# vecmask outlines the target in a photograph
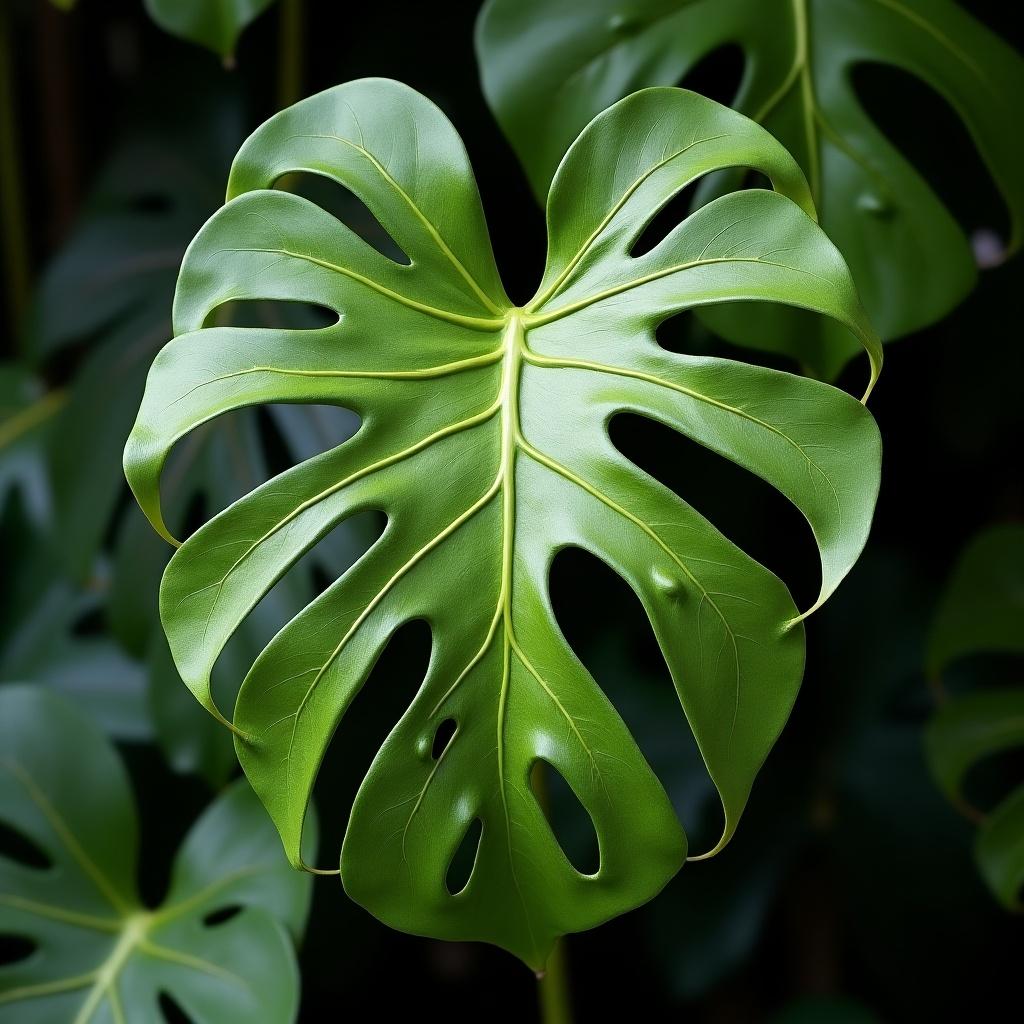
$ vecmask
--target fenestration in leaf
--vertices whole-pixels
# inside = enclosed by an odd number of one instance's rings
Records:
[[[1024,188],[1019,169],[1024,156],[1021,133],[1010,128],[1019,118],[1017,99],[1024,89],[1024,60],[1007,44],[952,0],[487,0],[477,24],[477,41],[483,86],[491,106],[526,169],[538,198],[542,198],[563,153],[585,124],[603,108],[642,87],[677,84],[705,58],[727,45],[739,45],[745,57],[744,73],[733,105],[768,128],[797,158],[808,177],[823,227],[848,260],[868,316],[886,342],[936,321],[956,307],[973,286],[977,271],[969,242],[951,214],[924,179],[869,117],[854,88],[853,71],[871,63],[901,69],[939,93],[965,124],[1008,207],[1012,231],[1008,249],[1018,249],[1024,222]],[[707,317],[711,327],[732,341],[789,355],[831,380],[858,349],[851,339],[826,321],[812,324],[787,310],[757,311],[726,307]],[[811,346],[808,335],[822,336]]]
[[[39,686],[23,685],[0,689],[0,822],[15,831],[50,864],[26,863],[0,855],[0,935],[30,940],[34,947],[26,958],[0,965],[0,1023],[12,1024],[164,1024],[159,996],[166,991],[196,1024],[244,1020],[257,1024],[290,1024],[298,1008],[298,973],[288,928],[296,937],[303,931],[309,902],[310,882],[289,869],[257,799],[243,780],[230,787],[199,817],[176,855],[166,898],[158,909],[144,907],[136,888],[138,852],[137,822],[130,784],[117,754],[83,715]],[[211,923],[208,916],[234,908],[240,912],[226,921]]]
[[[347,516],[372,508],[387,514],[385,532],[362,559],[276,635],[250,670],[235,706],[236,751],[297,865],[305,808],[330,737],[391,635],[403,622],[426,620],[434,645],[426,679],[374,760],[357,795],[341,852],[341,876],[348,893],[387,924],[416,933],[497,943],[539,969],[557,935],[593,926],[652,897],[681,866],[687,843],[669,801],[619,716],[565,641],[551,608],[547,574],[556,551],[574,545],[603,559],[633,587],[647,611],[726,814],[722,847],[735,828],[756,773],[789,714],[803,669],[803,627],[786,587],[680,499],[622,457],[608,440],[607,423],[620,410],[650,416],[761,476],[796,503],[811,523],[822,557],[821,603],[846,575],[866,540],[878,484],[880,439],[861,403],[822,383],[728,360],[671,354],[655,342],[654,326],[672,313],[705,303],[765,299],[805,306],[840,320],[863,341],[877,373],[880,349],[863,318],[845,263],[812,219],[809,191],[797,165],[768,133],[733,111],[681,89],[653,89],[631,96],[596,118],[565,157],[548,202],[549,255],[538,295],[522,308],[510,303],[499,280],[471,167],[455,129],[427,99],[394,81],[364,80],[336,87],[276,115],[249,139],[234,162],[226,206],[203,228],[186,255],[175,300],[175,338],[156,359],[125,455],[126,474],[143,509],[162,534],[159,476],[170,447],[190,429],[230,409],[261,402],[332,402],[356,410],[363,422],[352,440],[279,475],[214,518],[187,540],[169,563],[160,595],[163,620],[178,667],[198,699],[212,711],[209,671],[232,631],[290,565]],[[628,255],[634,240],[670,197],[707,171],[735,164],[757,166],[780,190],[728,194],[691,216],[645,256]],[[593,876],[578,873],[560,849],[527,780],[539,760],[561,773],[594,821],[601,864]],[[271,186],[293,170],[325,174],[358,195],[410,259],[408,267],[386,258],[317,206]],[[338,311],[336,325],[302,332],[204,327],[223,301],[255,297],[309,301]],[[476,819],[483,828],[468,884],[454,896],[445,887],[448,864]],[[456,732],[436,761],[431,755],[434,735],[451,718]]]

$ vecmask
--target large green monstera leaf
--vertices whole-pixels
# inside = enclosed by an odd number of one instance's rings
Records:
[[[1006,909],[1024,911],[1024,780],[986,813],[972,806],[963,790],[968,773],[986,759],[1010,750],[1024,748],[1024,685],[1001,688],[973,690],[944,699],[926,732],[926,748],[931,771],[945,795],[980,825],[974,852],[982,877]],[[991,528],[977,537],[962,554],[933,622],[928,655],[929,672],[937,683],[954,661],[982,653],[1024,654],[1024,528],[1016,524]]]
[[[1019,170],[1024,154],[1020,133],[1007,128],[1017,120],[1016,98],[1024,92],[1024,60],[951,0],[488,0],[480,17],[477,36],[484,90],[541,198],[563,153],[582,127],[605,106],[643,86],[676,84],[707,55],[728,44],[739,44],[747,61],[734,106],[764,125],[792,151],[807,174],[823,226],[848,260],[867,312],[883,339],[891,340],[941,318],[961,301],[974,284],[976,268],[968,240],[929,185],[868,117],[853,88],[852,71],[861,64],[888,64],[914,75],[946,98],[966,125],[1008,205],[1014,228],[1011,248],[1018,246],[1024,215],[1024,191]],[[831,379],[857,348],[828,322],[811,325],[787,311],[755,312],[732,309],[707,317],[711,326],[730,340],[788,354]],[[821,342],[808,351],[806,332],[821,332]]]
[[[163,1024],[160,996],[166,994],[198,1024],[240,1020],[276,1024],[293,1021],[298,1003],[298,976],[289,931],[301,935],[309,902],[309,881],[289,869],[261,806],[244,780],[227,789],[196,822],[176,856],[166,900],[152,911],[142,904],[136,888],[138,849],[136,816],[129,781],[115,752],[87,720],[64,702],[34,685],[0,690],[0,823],[20,837],[19,858],[0,855],[0,935],[29,943],[28,956],[0,966],[0,1021],[4,1024],[92,1024]]]
[[[847,573],[866,540],[878,483],[880,439],[862,403],[819,382],[732,361],[671,354],[655,342],[654,326],[673,313],[707,303],[747,300],[793,303],[836,318],[863,341],[876,372],[880,349],[862,316],[846,264],[812,219],[810,194],[795,162],[764,130],[730,109],[678,88],[645,90],[603,113],[580,136],[557,173],[548,202],[549,250],[542,284],[528,305],[513,306],[499,280],[472,171],[455,129],[425,97],[393,81],[363,80],[334,88],[276,115],[245,142],[231,172],[228,203],[202,230],[185,256],[175,303],[175,339],[157,356],[124,458],[129,484],[155,527],[168,538],[159,498],[161,468],[173,443],[198,425],[232,408],[263,402],[335,403],[362,417],[355,437],[260,486],[190,536],[171,559],[160,591],[163,622],[182,677],[211,712],[210,672],[219,652],[256,602],[297,559],[346,518],[364,510],[383,510],[388,524],[368,553],[275,636],[249,671],[234,708],[235,750],[298,865],[303,820],[319,765],[335,729],[396,628],[415,619],[429,623],[434,647],[425,680],[371,766],[356,797],[340,859],[347,893],[386,922],[409,932],[498,943],[539,968],[558,934],[588,928],[653,896],[685,859],[686,841],[669,801],[620,718],[563,639],[548,595],[548,571],[556,551],[573,545],[600,557],[631,585],[645,606],[726,814],[722,846],[732,834],[756,773],[789,714],[803,669],[803,629],[787,588],[682,500],[623,458],[609,441],[608,422],[621,411],[651,417],[764,478],[804,511],[821,550],[823,602]],[[758,167],[780,190],[733,193],[704,206],[639,258],[629,249],[659,208],[701,174],[737,163]],[[557,843],[528,780],[538,761],[561,773],[593,821],[601,849],[598,871],[578,873]],[[388,259],[317,205],[271,186],[297,170],[328,176],[361,198],[409,260]],[[325,329],[294,331],[208,327],[222,302],[254,297],[310,302],[336,310],[338,321]],[[452,858],[479,821],[482,828],[469,881],[453,895],[445,882]]]

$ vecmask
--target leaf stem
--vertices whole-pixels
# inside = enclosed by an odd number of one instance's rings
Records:
[[[302,98],[305,57],[304,37],[305,33],[305,13],[302,0],[282,0],[280,7],[280,20],[278,74],[278,109],[282,110],[292,105]]]
[[[549,958],[545,972],[538,977],[538,997],[542,1024],[572,1024],[572,1014],[567,960],[565,954],[565,938],[557,940]]]
[[[30,287],[30,277],[23,187],[21,174],[14,63],[13,59],[12,18],[10,4],[0,4],[0,219],[3,223],[3,253],[8,285],[7,291],[12,337],[18,337],[28,306]]]

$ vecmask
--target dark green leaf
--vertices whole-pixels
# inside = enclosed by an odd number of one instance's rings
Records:
[[[21,1024],[103,1020],[118,1024],[159,1024],[158,994],[167,992],[199,1024],[241,1020],[284,1024],[294,1019],[298,1000],[298,977],[289,932],[301,934],[308,906],[309,880],[289,870],[272,827],[244,781],[227,790],[196,822],[177,855],[166,900],[154,910],[142,906],[136,889],[137,827],[130,785],[117,755],[89,723],[67,705],[35,686],[0,690],[0,819],[38,847],[53,866],[39,869],[0,856],[0,932],[29,938],[38,948],[26,959],[0,967],[0,1021]],[[207,923],[209,916],[236,906],[242,911],[222,924]]]
[[[728,44],[739,44],[747,62],[734,106],[762,123],[796,155],[807,174],[823,226],[847,258],[871,320],[886,341],[936,321],[955,307],[972,287],[976,271],[970,245],[953,218],[923,178],[869,118],[855,93],[851,71],[862,64],[889,64],[919,78],[948,101],[966,125],[1010,209],[1013,227],[1012,250],[1019,245],[1024,217],[1024,187],[1019,169],[1024,158],[1021,134],[1008,128],[1017,120],[1016,100],[1024,91],[1024,61],[998,37],[950,0],[628,0],[487,0],[477,26],[477,43],[485,94],[541,197],[574,135],[603,107],[644,86],[676,84],[706,57]],[[724,307],[706,319],[729,340],[790,355],[830,380],[858,347],[826,321],[799,321],[792,310],[757,311]],[[801,340],[808,330],[820,336],[812,347]]]

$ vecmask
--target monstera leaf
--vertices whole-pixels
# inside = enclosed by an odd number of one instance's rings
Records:
[[[852,69],[865,64],[888,64],[918,77],[948,100],[966,125],[1010,209],[1016,249],[1024,216],[1024,189],[1018,169],[1024,157],[1020,134],[1006,129],[1017,118],[1016,101],[1024,89],[1024,64],[1014,51],[950,0],[627,0],[487,0],[478,23],[477,41],[485,94],[526,169],[537,194],[542,197],[563,153],[583,125],[605,106],[643,86],[675,84],[702,59],[725,45],[739,44],[747,65],[734,105],[764,125],[796,155],[808,176],[823,226],[848,260],[867,312],[883,338],[890,340],[937,320],[956,306],[972,287],[977,272],[969,244],[953,218],[920,175],[867,116],[852,86]],[[791,355],[829,379],[857,348],[831,324],[796,321],[792,311],[756,312],[732,309],[707,317],[711,326],[728,339]],[[811,352],[798,339],[809,330],[824,335]]]
[[[653,339],[656,323],[678,311],[712,302],[758,300],[792,303],[835,317],[862,340],[876,369],[881,352],[861,313],[847,267],[812,219],[810,195],[796,163],[766,132],[729,109],[677,88],[644,90],[601,114],[576,141],[555,177],[548,203],[549,252],[542,284],[529,304],[514,307],[500,284],[469,159],[453,127],[430,101],[396,82],[366,79],[329,90],[276,115],[246,142],[231,169],[228,204],[202,229],[185,257],[175,302],[175,339],[157,356],[124,458],[129,483],[157,531],[172,540],[160,507],[160,473],[170,447],[192,429],[232,408],[264,402],[331,402],[353,409],[363,422],[352,440],[275,477],[200,528],[175,552],[161,586],[161,612],[172,651],[185,682],[215,715],[208,676],[221,648],[260,598],[295,561],[348,516],[372,508],[387,516],[385,532],[362,559],[276,635],[247,674],[235,706],[236,751],[297,865],[306,804],[331,736],[393,632],[406,621],[428,622],[434,651],[419,692],[376,756],[356,797],[340,860],[347,893],[384,921],[412,933],[492,941],[540,968],[557,934],[588,928],[653,896],[682,863],[687,844],[669,801],[616,712],[567,645],[554,618],[546,580],[554,552],[571,545],[591,551],[621,575],[642,599],[726,814],[720,848],[732,834],[756,773],[789,714],[804,663],[802,620],[783,583],[732,544],[693,508],[624,459],[609,442],[608,422],[623,410],[651,417],[766,479],[804,511],[821,549],[823,602],[852,566],[867,536],[878,483],[880,442],[872,419],[858,400],[821,383],[728,360],[670,354]],[[693,178],[734,163],[758,167],[780,190],[734,193],[708,204],[641,257],[629,253],[649,219]],[[593,820],[601,864],[592,875],[577,872],[557,843],[529,781],[538,762],[561,774]],[[409,260],[391,261],[315,204],[271,186],[296,170],[326,175],[359,196]],[[335,325],[305,332],[207,327],[221,303],[246,296],[315,302],[338,313]],[[469,881],[452,895],[449,864],[482,826]]]
[[[228,789],[196,822],[176,857],[166,901],[154,911],[143,906],[136,891],[137,827],[129,781],[116,754],[87,721],[67,705],[35,686],[18,686],[0,690],[0,821],[21,839],[19,860],[0,854],[0,933],[33,946],[26,957],[0,967],[0,1022],[43,1024],[58,1021],[158,1024],[166,1019],[158,1003],[165,993],[198,1024],[247,1019],[266,1023],[293,1021],[298,1001],[298,977],[289,931],[301,934],[308,906],[309,881],[290,870],[258,801],[243,781]]]
[[[224,58],[229,58],[233,55],[239,35],[256,17],[272,4],[274,0],[145,0],[146,9],[155,23],[171,34],[206,47]]]
[[[944,700],[926,733],[926,750],[933,775],[949,800],[981,823],[974,852],[983,877],[1000,902],[1009,909],[1024,910],[1024,781],[988,814],[974,809],[964,795],[964,781],[970,769],[990,756],[1024,746],[1024,685],[1010,688],[969,692]],[[977,537],[962,555],[936,616],[929,645],[929,670],[936,681],[955,659],[987,652],[1024,654],[1024,527],[1015,525],[994,528]]]

